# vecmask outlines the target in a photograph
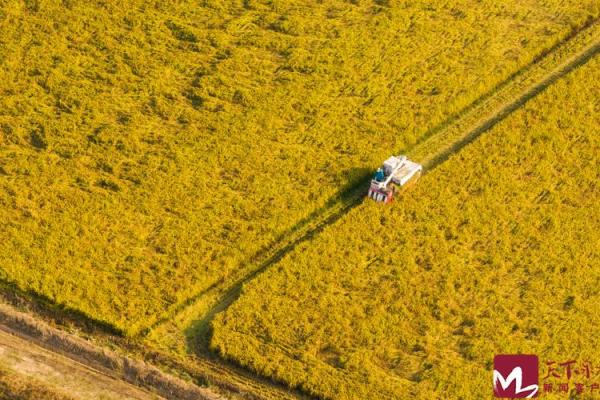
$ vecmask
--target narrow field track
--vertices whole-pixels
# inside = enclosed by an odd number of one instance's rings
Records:
[[[138,400],[163,398],[103,373],[71,359],[47,350],[0,328],[0,365],[18,374],[24,378],[32,378],[51,387],[57,386],[71,397],[82,400],[91,398],[108,399]]]
[[[55,328],[44,322],[18,310],[13,307],[0,302],[0,368],[11,370],[17,374],[32,377],[53,389],[65,390],[74,397],[84,399],[94,398],[105,399],[146,399],[221,400],[222,396],[206,388],[200,387],[168,374],[149,364],[79,337]]]

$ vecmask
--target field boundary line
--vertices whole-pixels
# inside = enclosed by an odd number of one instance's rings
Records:
[[[402,151],[424,164],[426,173],[437,167],[452,155],[506,118],[559,79],[588,61],[600,51],[600,18],[597,18],[564,39],[538,57],[534,61],[515,73],[459,113],[449,117],[441,127],[432,129],[430,135],[425,135],[423,140]],[[235,389],[236,385],[255,386],[247,380],[259,376],[257,386],[276,395],[282,383],[267,379],[268,385],[264,387],[265,378],[226,359],[220,357],[209,350],[210,324],[215,315],[227,309],[240,295],[245,284],[279,261],[299,245],[307,241],[344,216],[352,209],[363,202],[370,175],[337,194],[323,207],[313,212],[275,242],[279,246],[274,246],[252,258],[249,264],[256,264],[257,268],[250,270],[233,284],[226,288],[215,286],[201,292],[176,308],[176,312],[166,315],[149,329],[154,328],[176,316],[205,296],[214,296],[217,300],[201,318],[192,339],[195,363],[211,371],[212,375],[221,373],[229,378],[237,378],[230,389]],[[305,394],[296,394],[294,389],[290,389],[287,398],[310,397]],[[256,394],[255,398],[272,398]]]
[[[164,397],[114,376],[100,371],[85,364],[42,346],[28,338],[5,326],[0,326],[0,370],[8,371],[26,382],[33,378],[34,383],[38,384],[54,393],[68,396],[68,400],[96,398],[100,391],[102,399],[113,399],[117,398],[166,400]],[[23,371],[21,366],[23,362],[31,364]],[[60,375],[60,383],[56,383]],[[102,393],[106,388],[108,392]]]

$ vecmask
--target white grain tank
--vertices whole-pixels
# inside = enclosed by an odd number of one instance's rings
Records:
[[[410,160],[404,155],[389,157],[376,172],[371,182],[367,196],[378,202],[390,203],[392,200],[397,187],[402,187],[406,185],[410,182],[415,181],[421,176],[423,169],[421,165]]]

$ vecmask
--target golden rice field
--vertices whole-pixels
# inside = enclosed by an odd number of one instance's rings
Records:
[[[523,1],[461,0],[410,2],[384,1],[218,1],[210,2],[121,0],[86,1],[0,0],[0,234],[0,280],[111,325],[132,336],[149,326],[173,307],[215,285],[225,285],[248,272],[248,262],[339,191],[355,183],[393,149],[405,148],[485,93],[600,12],[598,1],[531,0]]]
[[[425,176],[389,208],[368,200],[245,286],[241,298],[213,321],[212,347],[222,355],[256,371],[325,399],[410,398],[435,399],[477,399],[491,396],[491,362],[495,353],[539,354],[541,362],[559,359],[598,360],[600,356],[599,325],[600,283],[600,157],[600,57],[595,57]]]

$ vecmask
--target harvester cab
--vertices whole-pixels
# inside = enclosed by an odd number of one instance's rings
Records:
[[[371,182],[368,192],[368,197],[378,202],[390,203],[397,189],[417,180],[421,176],[423,168],[422,165],[409,160],[405,155],[393,156],[389,158],[384,162],[382,167],[378,168]]]

